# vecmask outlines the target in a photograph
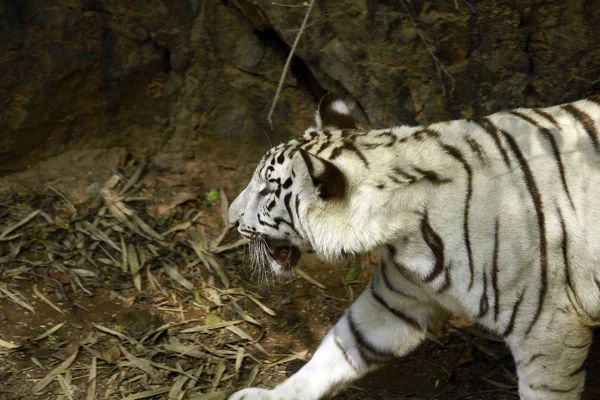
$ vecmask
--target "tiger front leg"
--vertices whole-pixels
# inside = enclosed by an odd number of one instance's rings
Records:
[[[445,316],[435,304],[422,302],[413,297],[408,297],[385,291],[378,293],[371,284],[326,336],[310,361],[290,378],[272,390],[250,388],[235,393],[229,400],[316,400],[332,396],[349,384],[394,358],[403,356],[415,349],[425,339],[427,328],[434,325],[434,319]]]
[[[592,329],[579,321],[578,316],[565,314],[558,310],[547,323],[540,321],[533,330],[523,337],[518,337],[506,338],[515,359],[519,381],[519,395],[521,400],[579,400],[584,389],[585,373],[585,363],[592,340]]]

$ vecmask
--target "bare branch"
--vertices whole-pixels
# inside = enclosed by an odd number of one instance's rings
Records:
[[[270,3],[273,5],[284,7],[307,7],[309,3],[305,2],[301,3],[303,4],[286,4],[274,2]]]
[[[277,90],[270,109],[267,119],[272,130],[273,127],[272,122],[272,116],[286,76],[287,72],[300,38],[305,28],[310,14],[314,4],[316,0],[311,0],[299,31],[291,48],[287,59],[278,85]]]

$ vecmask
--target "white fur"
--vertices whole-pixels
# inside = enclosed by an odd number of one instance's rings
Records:
[[[344,101],[340,100],[336,100],[331,104],[331,108],[336,112],[340,114],[346,115],[350,116],[350,111]]]
[[[427,128],[439,133],[439,137],[414,137],[421,127],[376,130],[354,138],[352,144],[369,160],[367,166],[354,151],[337,151],[348,138],[341,131],[329,130],[330,137],[307,130],[302,146],[315,150],[325,148],[318,156],[333,162],[347,178],[349,195],[345,200],[321,200],[299,153],[276,165],[271,175],[285,180],[294,170],[296,177],[290,189],[298,197],[297,234],[284,225],[274,229],[258,224],[256,214],[264,213],[263,218],[290,218],[282,203],[268,213],[257,191],[263,179],[258,169],[247,189],[234,201],[229,212],[230,220],[260,229],[261,234],[281,238],[287,231],[288,240],[303,249],[313,248],[323,259],[337,259],[349,253],[360,254],[384,247],[373,285],[361,295],[325,339],[309,363],[289,379],[273,390],[249,389],[236,393],[231,399],[317,399],[335,392],[374,368],[361,357],[361,346],[349,325],[350,316],[372,347],[401,356],[416,348],[426,334],[397,315],[403,315],[432,330],[445,318],[446,312],[465,313],[493,332],[504,334],[517,364],[521,400],[579,400],[586,373],[579,371],[592,339],[589,327],[597,325],[600,318],[600,296],[598,263],[600,259],[600,156],[593,147],[589,132],[569,113],[559,106],[544,109],[559,126],[529,109],[516,110],[538,124],[505,112],[487,117],[497,128],[498,142],[476,122],[463,120],[435,124]],[[600,133],[600,106],[590,101],[573,102],[573,106],[593,118],[594,128]],[[558,146],[571,206],[552,146],[540,127],[551,134]],[[300,142],[294,141],[273,150],[262,162],[297,148]],[[433,183],[417,170],[434,171],[445,178],[448,183]],[[542,252],[544,242],[547,256],[546,285],[542,285]],[[444,269],[434,276],[439,255],[439,242],[443,245]],[[394,176],[399,170],[411,173],[418,181]],[[473,270],[471,274],[466,239],[470,242]],[[540,294],[544,292],[542,312],[537,316]],[[512,137],[527,166],[512,148]],[[395,254],[385,250],[388,243],[394,246]],[[452,152],[459,152],[468,168]],[[385,284],[384,276],[393,283],[392,289]],[[545,242],[540,235],[540,223],[545,233]],[[334,104],[342,114],[347,108]],[[508,166],[500,149],[509,157]],[[430,233],[425,238],[424,223]]]

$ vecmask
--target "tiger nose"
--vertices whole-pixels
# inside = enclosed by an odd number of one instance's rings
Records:
[[[228,222],[233,225],[238,226],[239,224],[239,220],[243,214],[243,206],[241,202],[239,195],[233,202],[230,206],[228,212]]]
[[[228,220],[229,224],[233,225],[236,227],[240,226],[239,225],[239,218],[242,216],[235,213],[232,213],[232,211],[231,206],[228,212]]]

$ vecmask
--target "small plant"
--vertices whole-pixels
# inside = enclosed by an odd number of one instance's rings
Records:
[[[156,231],[161,234],[168,231],[169,229],[169,217],[167,216],[163,216],[158,222],[156,226]]]
[[[216,202],[218,201],[219,197],[219,190],[216,188],[212,188],[207,194],[205,198],[202,203],[203,206],[207,207],[211,206]]]
[[[355,267],[353,267],[348,270],[344,279],[348,282],[356,280],[358,276],[358,269]]]

